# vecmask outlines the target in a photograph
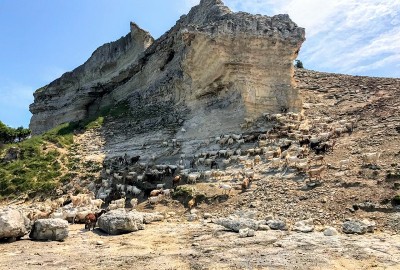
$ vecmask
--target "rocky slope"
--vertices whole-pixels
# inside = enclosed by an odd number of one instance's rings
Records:
[[[124,101],[135,111],[133,119],[138,125],[156,121],[166,124],[194,125],[210,132],[222,126],[226,129],[236,129],[245,117],[258,117],[264,111],[277,112],[284,110],[298,111],[301,106],[301,100],[297,91],[293,86],[293,62],[305,37],[304,29],[297,27],[286,14],[270,17],[239,12],[235,14],[219,0],[203,0],[186,15],[181,17],[170,30],[154,42],[148,33],[131,22],[131,33],[117,41],[104,45],[95,51],[86,63],[44,87],[36,91],[34,103],[29,107],[33,115],[30,126],[34,134],[39,134],[62,123],[81,120],[97,114],[106,107]]]

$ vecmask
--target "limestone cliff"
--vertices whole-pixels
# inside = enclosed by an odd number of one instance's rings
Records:
[[[61,123],[80,120],[95,114],[103,107],[123,101],[129,102],[137,125],[154,117],[160,123],[183,122],[187,126],[215,130],[223,123],[226,128],[233,128],[243,121],[244,117],[257,117],[264,111],[278,112],[282,109],[296,111],[301,107],[301,100],[293,84],[293,62],[305,37],[304,30],[291,21],[287,15],[279,15],[271,17],[231,11],[219,0],[202,0],[198,6],[193,7],[189,14],[182,16],[172,28],[158,39],[154,41],[149,34],[131,23],[131,33],[117,41],[104,45],[95,51],[86,63],[37,91],[34,95],[36,101],[29,107],[33,115],[30,126],[34,134],[39,134]]]

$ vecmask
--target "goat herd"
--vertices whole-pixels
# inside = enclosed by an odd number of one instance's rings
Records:
[[[140,200],[148,200],[149,205],[154,205],[163,199],[171,197],[176,187],[183,183],[191,185],[195,184],[199,181],[216,181],[220,189],[229,196],[233,188],[232,183],[237,183],[237,187],[245,191],[254,179],[260,165],[264,165],[272,172],[276,172],[290,169],[307,176],[311,179],[321,180],[323,173],[327,168],[324,158],[325,154],[333,150],[338,138],[344,134],[353,132],[357,122],[355,119],[335,121],[329,117],[310,120],[304,119],[303,113],[270,114],[266,113],[261,120],[273,125],[267,132],[245,132],[241,134],[222,135],[215,138],[208,139],[203,146],[204,151],[200,150],[192,156],[182,155],[175,157],[176,162],[172,164],[157,164],[157,158],[151,157],[146,162],[142,161],[140,156],[129,157],[126,153],[123,157],[115,157],[104,161],[101,175],[102,179],[96,189],[96,193],[82,194],[65,196],[45,203],[42,207],[31,209],[28,215],[30,219],[42,218],[51,216],[66,219],[72,222],[85,222],[87,229],[93,228],[97,219],[105,210],[99,211],[106,205],[108,210],[126,207],[127,200],[134,209]],[[377,164],[380,154],[379,152],[361,154],[363,164]],[[338,165],[341,170],[349,168],[352,162],[349,158],[339,161]],[[242,128],[247,129],[256,122],[247,118]],[[189,210],[197,203],[194,195],[187,204]],[[173,139],[172,144],[174,148],[178,146],[177,140]],[[162,142],[163,147],[169,142]]]

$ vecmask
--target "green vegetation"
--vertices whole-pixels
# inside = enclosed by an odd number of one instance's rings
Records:
[[[0,144],[11,143],[18,141],[21,141],[27,138],[31,133],[30,129],[26,129],[21,126],[16,129],[9,127],[2,122],[0,120]]]
[[[0,121],[0,144],[5,143],[0,150],[0,200],[6,198],[12,198],[26,193],[31,194],[51,194],[62,184],[66,184],[78,176],[84,179],[96,180],[95,173],[101,170],[101,165],[91,162],[83,162],[78,158],[73,158],[63,154],[66,151],[59,151],[64,148],[67,151],[76,149],[74,144],[73,137],[74,132],[102,127],[105,121],[109,117],[128,117],[132,116],[128,102],[105,108],[96,115],[86,120],[74,123],[63,124],[49,131],[42,135],[24,139],[30,135],[30,131],[22,128],[14,129],[8,127]],[[17,153],[15,158],[9,158],[11,152]],[[79,173],[80,168],[84,170],[81,176]]]
[[[295,60],[295,67],[303,69],[301,68],[304,68],[302,61],[298,60]]]
[[[60,153],[54,149],[43,149],[45,145],[43,138],[39,137],[35,137],[16,145],[15,144],[7,145],[0,155],[4,156],[11,147],[16,147],[20,151],[17,159],[8,161],[3,160],[0,164],[0,196],[19,195],[20,193],[31,192],[48,192],[54,189],[58,183],[57,179],[61,174],[61,165],[58,159]]]

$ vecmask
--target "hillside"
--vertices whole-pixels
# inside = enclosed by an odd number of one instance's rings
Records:
[[[302,121],[318,125],[333,125],[335,121],[357,119],[353,132],[338,136],[333,151],[324,154],[328,169],[318,182],[282,164],[280,169],[271,169],[271,163],[262,156],[261,162],[253,167],[255,174],[254,180],[249,189],[243,192],[233,173],[245,167],[246,162],[233,162],[227,167],[220,166],[227,175],[213,179],[199,179],[197,184],[182,184],[181,189],[189,186],[188,197],[194,195],[198,200],[194,213],[198,216],[210,215],[214,218],[210,220],[200,218],[201,222],[187,222],[186,198],[176,194],[175,199],[167,199],[150,208],[143,195],[139,195],[139,210],[175,214],[165,222],[148,227],[143,231],[116,237],[107,236],[98,231],[94,234],[82,232],[83,225],[72,225],[70,238],[62,244],[22,241],[29,251],[21,253],[21,241],[3,248],[6,255],[0,259],[0,265],[7,268],[12,264],[15,269],[46,267],[51,269],[65,263],[85,268],[90,262],[93,268],[127,268],[134,264],[153,269],[200,269],[216,267],[238,269],[274,267],[278,269],[311,269],[315,268],[334,269],[397,269],[400,263],[398,249],[398,233],[400,229],[400,216],[393,199],[399,192],[399,109],[400,79],[360,77],[296,69],[295,78],[299,92],[303,98],[306,118]],[[183,152],[187,154],[186,162],[190,161],[189,148],[193,154],[219,148],[215,143],[201,144],[189,137],[178,138],[181,146],[175,156],[167,149],[173,146],[151,141],[148,133],[142,136],[125,122],[132,116],[126,109],[122,108],[92,123],[88,127],[76,129],[72,144],[65,156],[74,161],[74,167],[69,168],[70,180],[58,189],[64,192],[101,189],[101,180],[105,177],[100,168],[103,162],[107,164],[117,156],[123,156],[126,151],[131,155],[139,153],[145,156],[157,152],[156,164],[175,164]],[[237,212],[250,214],[260,220],[269,216],[285,220],[291,229],[287,231],[257,231],[254,238],[238,238],[236,233],[228,232],[211,221]],[[340,235],[332,239],[319,232],[327,226],[334,226],[340,232],[342,222],[351,219],[367,219],[376,223],[375,234],[359,236]],[[295,221],[312,218],[317,232],[307,234],[292,232]],[[361,153],[381,150],[382,154],[377,165],[362,165]],[[228,183],[236,187],[227,197],[216,183]],[[92,176],[95,181],[82,176],[91,165],[98,168]],[[42,253],[43,245],[71,259],[62,259],[52,253]],[[239,146],[233,145],[231,149],[241,148],[243,152],[254,147],[254,143],[249,142]],[[86,247],[78,252],[89,260],[84,262],[77,257],[77,242]],[[339,161],[351,157],[351,162],[347,167],[340,168]],[[12,259],[16,254],[25,259],[16,264]],[[171,187],[172,178],[167,177],[165,189]],[[11,203],[22,206],[27,203],[17,199]],[[111,255],[110,260],[101,260],[104,252]],[[133,143],[132,134],[136,134],[138,150]],[[141,170],[137,165],[129,167],[129,171]],[[124,168],[115,167],[115,172],[123,174]],[[163,263],[153,263],[163,257]],[[312,152],[308,157],[314,163]],[[200,164],[194,171],[203,169]],[[253,162],[255,155],[248,158]],[[222,163],[223,157],[216,162]]]

